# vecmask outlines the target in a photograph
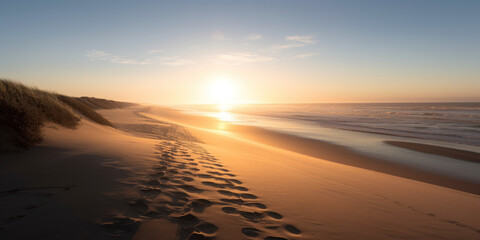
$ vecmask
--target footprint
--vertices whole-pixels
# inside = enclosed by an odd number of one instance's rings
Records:
[[[253,212],[239,211],[240,215],[248,220],[253,221],[257,221],[262,218],[263,218],[263,214],[259,212]]]
[[[163,215],[156,211],[149,211],[145,213],[142,215],[150,218],[161,218],[162,216]]]
[[[299,229],[292,225],[285,225],[284,228],[289,232],[293,234],[301,234],[301,231]]]
[[[184,164],[181,164],[174,166],[178,169],[185,169],[188,167]]]
[[[239,194],[234,193],[230,191],[224,190],[218,190],[217,192],[221,194],[226,196],[230,196],[239,197]]]
[[[231,182],[224,178],[220,177],[214,177],[212,178],[218,181],[222,181],[225,182],[225,185],[232,186],[234,185],[231,183]]]
[[[203,190],[190,185],[185,185],[187,184],[179,186],[178,187],[183,189],[189,192],[195,193],[199,193],[203,192]]]
[[[198,199],[193,201],[192,201],[191,205],[194,211],[197,212],[201,213],[206,208],[212,206],[212,204],[209,200],[203,199]]]
[[[167,216],[173,212],[173,210],[167,207],[163,206],[160,206],[155,208],[158,213],[163,216]]]
[[[220,188],[225,188],[225,184],[221,184],[208,181],[203,181],[202,184],[213,187]]]
[[[168,177],[164,176],[159,179],[162,181],[168,181],[171,179]]]
[[[201,234],[197,233],[193,233],[193,235],[192,233],[188,239],[189,240],[207,240],[211,239]]]
[[[145,184],[148,185],[157,186],[155,185],[160,185],[160,182],[157,180],[148,180],[150,181],[146,181]]]
[[[155,178],[164,176],[166,174],[163,172],[155,172],[151,174],[150,175],[150,176]]]
[[[266,211],[265,213],[269,216],[275,219],[281,219],[284,217],[280,214],[272,211]]]
[[[242,182],[238,180],[234,179],[228,179],[229,181],[237,184],[242,184]]]
[[[163,171],[167,170],[167,167],[163,166],[157,166],[153,168],[154,170],[159,171]]]
[[[185,198],[189,197],[189,194],[179,191],[173,191],[166,193],[176,198]]]
[[[185,183],[181,180],[177,179],[171,179],[170,181],[173,183],[181,184]]]
[[[224,174],[219,172],[213,171],[208,171],[206,172],[214,175],[223,176]]]
[[[144,199],[136,199],[131,201],[127,204],[135,210],[141,213],[142,213],[148,210],[148,208],[147,201]]]
[[[248,191],[248,189],[244,187],[238,186],[229,186],[230,188],[235,189],[241,191]]]
[[[181,216],[177,218],[178,222],[184,225],[191,226],[193,226],[199,223],[200,221],[197,217],[191,214],[187,214],[182,216]]]
[[[214,177],[208,174],[198,174],[197,176],[201,178],[206,178],[209,179]]]
[[[110,221],[104,222],[100,224],[102,226],[107,229],[108,229],[113,232],[118,232],[118,229],[119,230],[131,233],[136,231],[136,230],[140,225],[140,221],[137,220],[133,218],[125,217],[115,217]]]
[[[167,218],[179,224],[178,236],[185,240],[217,239],[209,234],[214,234],[220,230],[215,224],[202,221],[199,217],[195,216],[214,204],[225,205],[220,209],[226,214],[238,214],[245,220],[253,222],[260,222],[265,216],[270,218],[262,225],[263,229],[244,226],[241,230],[243,238],[249,238],[272,240],[286,240],[280,235],[266,235],[262,230],[280,233],[279,229],[283,228],[283,235],[290,234],[298,235],[302,233],[299,229],[292,225],[282,223],[271,219],[284,219],[281,214],[271,211],[267,211],[267,206],[261,203],[248,201],[259,198],[255,195],[248,193],[248,188],[242,186],[242,181],[235,179],[236,175],[231,173],[214,157],[202,148],[188,142],[179,141],[183,133],[174,134],[177,130],[173,127],[173,132],[166,133],[179,140],[163,143],[162,162],[154,168],[155,172],[150,175],[154,181],[143,182],[146,186],[141,186],[140,191],[148,193],[162,193],[171,199],[158,202],[156,206],[163,205],[162,208],[155,208],[150,211],[146,201],[144,206],[139,202],[130,206],[140,205],[145,210],[143,216],[149,218]],[[226,198],[220,198],[218,202],[213,203],[205,199],[192,199],[190,193],[200,193],[215,190]],[[198,186],[191,183],[198,181],[204,186],[209,186],[217,189]],[[236,205],[245,206],[245,209],[236,209]],[[201,172],[200,168],[205,171],[205,167],[207,172]],[[166,187],[172,188],[167,191]]]
[[[144,188],[140,188],[140,191],[144,193],[146,193],[152,195],[157,195],[161,193],[162,191],[162,190],[158,188],[148,187],[142,187]]]
[[[241,232],[243,232],[241,233],[248,237],[257,237],[261,231],[255,228],[252,228],[248,227],[246,228],[242,228]]]
[[[255,208],[265,209],[267,208],[266,205],[265,205],[261,203],[245,203],[244,205],[251,207],[257,207]]]
[[[263,239],[266,240],[288,240],[288,239],[280,237],[275,237],[269,236]]]
[[[239,205],[241,205],[245,202],[241,199],[220,199],[220,201],[225,202],[231,203]]]
[[[200,231],[208,234],[212,234],[216,232],[218,229],[218,227],[213,224],[205,222],[198,225],[197,226],[197,227]]]
[[[252,194],[243,193],[245,194],[240,194],[240,197],[244,199],[257,199],[257,196],[256,196]]]
[[[231,214],[234,213],[238,213],[237,209],[233,207],[223,207],[222,210],[223,212]]]
[[[194,179],[190,177],[182,177],[183,180],[189,182],[193,181]]]
[[[177,199],[172,202],[166,202],[167,205],[174,207],[184,207],[186,205],[187,199]]]

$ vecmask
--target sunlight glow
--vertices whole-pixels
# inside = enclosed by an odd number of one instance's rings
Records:
[[[214,115],[218,120],[226,122],[230,122],[235,121],[235,117],[230,112],[226,111],[218,111],[220,112],[216,112]]]
[[[224,130],[226,126],[224,122],[229,122],[236,121],[235,117],[230,111],[234,105],[238,102],[239,89],[232,79],[223,76],[214,78],[210,83],[206,85],[207,88],[205,92],[208,100],[209,98],[209,103],[215,105],[215,109],[212,116],[220,120],[220,124],[219,129]]]
[[[216,103],[226,109],[225,105],[232,104],[235,98],[237,93],[236,88],[230,79],[224,78],[219,78],[215,80],[210,84],[209,92],[209,96],[215,105]]]

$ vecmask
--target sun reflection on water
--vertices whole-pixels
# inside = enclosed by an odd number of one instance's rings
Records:
[[[218,128],[220,130],[227,130],[228,123],[226,122],[231,122],[236,121],[236,118],[235,117],[230,111],[232,107],[233,106],[225,104],[221,104],[217,106],[218,109],[219,110],[212,115],[219,120],[220,120]]]
[[[218,120],[228,122],[235,121],[235,119],[233,115],[229,112],[225,111],[220,111],[215,114],[215,116]]]
[[[236,120],[233,114],[230,112],[228,111],[230,110],[232,106],[230,105],[224,104],[220,104],[222,105],[218,105],[218,112],[215,112],[214,115],[218,120],[228,122],[234,121]]]

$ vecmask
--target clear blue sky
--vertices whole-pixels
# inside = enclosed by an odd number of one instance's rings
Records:
[[[71,95],[85,95],[133,101],[167,104],[208,102],[204,85],[217,78],[230,79],[238,89],[238,102],[359,102],[410,101],[480,101],[480,1],[216,1],[22,1],[0,1],[0,77]]]

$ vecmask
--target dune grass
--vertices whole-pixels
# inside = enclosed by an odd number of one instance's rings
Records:
[[[118,109],[132,106],[139,105],[138,104],[126,102],[122,102],[104,99],[97,98],[91,97],[79,97],[81,98],[76,98],[76,99],[94,109]]]
[[[69,106],[73,109],[91,120],[100,124],[109,126],[113,127],[112,123],[110,122],[101,115],[94,111],[92,108],[76,98],[66,96],[62,95],[57,95],[57,97],[60,101]]]
[[[76,112],[97,123],[104,125],[113,127],[113,124],[95,111],[91,104],[84,103],[86,99],[90,102],[96,103],[94,98],[80,98],[70,97],[44,91],[7,80],[0,79],[0,133],[3,135],[0,138],[0,151],[5,150],[7,145],[12,144],[19,147],[26,148],[42,141],[42,128],[46,122],[51,122],[69,128],[75,128],[80,120]],[[103,107],[109,107],[104,102],[117,103],[113,101],[102,99],[101,104],[97,104],[97,109]],[[118,102],[118,106],[130,106],[129,104]],[[117,108],[117,106],[112,104],[109,108]]]

